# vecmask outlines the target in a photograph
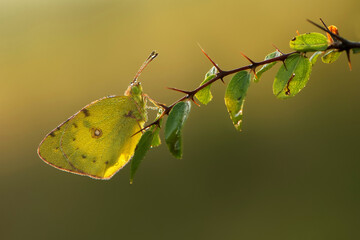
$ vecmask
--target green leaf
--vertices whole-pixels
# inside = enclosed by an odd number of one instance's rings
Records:
[[[256,72],[256,76],[255,74],[253,81],[255,82],[258,82],[263,73],[271,69],[277,62],[271,62],[273,63],[269,63],[262,66],[260,70]],[[278,50],[267,55],[264,60],[266,60],[274,58],[280,56],[281,54]]]
[[[229,113],[231,119],[235,127],[239,131],[241,131],[242,120],[243,116],[243,107],[246,94],[251,81],[251,74],[246,71],[241,71],[236,74],[232,78],[227,87],[225,94],[225,104]]]
[[[209,77],[209,76],[216,75],[218,72],[217,68],[214,66],[205,74],[205,79]]]
[[[134,155],[131,161],[130,180],[130,184],[134,183],[133,182],[134,176],[141,162],[144,158],[146,154],[150,149],[154,134],[151,130],[148,130],[142,135],[137,146],[136,147]]]
[[[201,90],[195,94],[195,96],[202,104],[206,105],[211,101],[213,97],[210,90],[210,85]],[[206,73],[204,81],[199,85],[201,86],[203,85],[215,77],[217,73],[217,70],[214,66]]]
[[[324,52],[322,51],[318,51],[316,52],[311,56],[309,60],[310,60],[311,64],[314,65],[317,61],[318,57]]]
[[[338,59],[342,52],[340,52],[333,50],[331,50],[325,54],[324,55],[323,57],[322,55],[322,60],[324,63],[328,63],[329,64],[334,62]]]
[[[154,132],[154,136],[151,144],[151,148],[157,147],[161,145],[161,139],[159,133],[160,131],[160,127],[156,126],[154,128],[153,134]]]
[[[360,53],[360,48],[353,48],[352,50],[354,54]]]
[[[161,139],[159,134],[163,119],[160,119],[159,123],[159,127],[158,125],[154,125],[149,128],[153,131],[154,135],[151,145],[151,148],[157,147],[161,145]],[[160,108],[157,114],[155,121],[158,120],[161,115],[164,109]]]
[[[314,33],[309,33],[303,34],[299,36],[294,37],[290,42],[290,47],[296,51],[305,52],[318,51],[322,51],[327,49],[328,45],[328,41],[325,35],[319,33],[313,32]]]
[[[274,95],[281,99],[292,97],[302,90],[306,85],[309,79],[312,67],[310,60],[300,54],[294,54],[285,60],[286,69],[283,64],[276,75],[273,85],[273,91]]]
[[[191,106],[191,105],[190,101],[183,101],[185,102],[180,102],[175,105],[170,112],[166,122],[165,129],[165,141],[167,144],[169,150],[172,154],[175,157],[181,159],[182,157],[182,136],[181,132],[184,124],[187,119],[190,112]]]

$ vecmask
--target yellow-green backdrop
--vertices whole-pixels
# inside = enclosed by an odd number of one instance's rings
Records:
[[[354,40],[360,40],[360,4],[358,0],[300,1],[247,1],[225,0],[200,1],[138,0],[54,0],[50,1],[30,0],[1,0],[0,8],[0,239],[244,239],[251,240],[358,239],[360,235],[360,164],[359,160],[360,110],[360,56],[353,56],[353,71],[349,71],[344,56],[332,65],[316,63],[307,87],[295,98],[284,101],[276,99],[272,94],[273,70],[264,75],[260,83],[251,85],[244,110],[243,132],[238,133],[232,125],[225,108],[223,98],[225,86],[219,82],[213,85],[214,100],[207,106],[198,107],[194,106],[184,130],[184,159],[174,159],[168,152],[165,145],[151,151],[141,165],[133,185],[129,185],[129,167],[125,168],[109,181],[98,181],[60,171],[43,163],[36,153],[37,146],[46,133],[91,101],[112,94],[122,95],[140,65],[153,49],[161,54],[140,77],[145,92],[160,102],[170,103],[182,95],[166,90],[165,86],[192,89],[198,85],[211,65],[199,50],[198,42],[223,69],[235,68],[249,63],[240,55],[241,51],[255,60],[262,60],[265,55],[273,50],[272,43],[287,53],[289,40],[299,32],[318,31],[315,27],[306,22],[307,18],[317,21],[320,16],[329,24],[338,25],[341,35]]]

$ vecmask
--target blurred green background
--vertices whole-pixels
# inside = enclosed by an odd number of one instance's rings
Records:
[[[246,1],[224,0],[205,1],[125,0],[118,1],[88,0],[55,0],[49,1],[31,0],[1,0],[0,5],[0,152],[0,239],[244,239],[251,240],[360,239],[360,164],[359,160],[360,108],[360,56],[353,56],[353,71],[349,71],[344,56],[332,65],[316,63],[307,87],[297,97],[285,101],[277,100],[272,94],[272,81],[277,71],[273,70],[264,75],[260,83],[251,85],[245,105],[243,130],[240,134],[233,127],[225,108],[223,98],[225,86],[219,83],[213,85],[214,102],[200,108],[194,106],[184,130],[184,159],[174,159],[163,145],[149,153],[138,171],[133,185],[129,185],[129,167],[125,168],[109,181],[98,181],[60,171],[43,163],[36,153],[37,146],[48,132],[91,101],[112,94],[122,95],[141,64],[152,50],[158,50],[160,55],[140,77],[145,92],[160,102],[171,103],[182,95],[165,89],[166,86],[193,90],[202,80],[211,65],[198,48],[198,42],[224,70],[239,67],[249,63],[240,55],[241,51],[255,60],[260,60],[276,46],[285,52],[290,51],[288,43],[297,30],[303,33],[318,30],[306,22],[307,18],[317,21],[320,16],[329,24],[338,25],[341,35],[353,40],[360,40],[360,2],[356,0],[331,1]]]

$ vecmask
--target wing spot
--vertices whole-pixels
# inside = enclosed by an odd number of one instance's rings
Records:
[[[86,155],[82,155],[82,158],[86,159],[84,158],[88,157]]]
[[[76,123],[73,123],[74,128],[77,128],[78,127]]]
[[[75,139],[77,138],[73,138],[73,141],[77,140]]]
[[[94,163],[96,163],[96,160],[91,161]]]
[[[89,110],[85,108],[81,110],[84,114],[86,118],[87,117],[90,116],[89,111]]]
[[[55,134],[56,133],[52,132],[49,134],[51,137],[55,137]]]
[[[109,162],[107,161],[105,162],[106,166]]]
[[[94,128],[90,128],[90,132],[92,137],[95,138],[99,138],[101,137],[103,133],[101,129],[99,128],[92,127]]]
[[[134,119],[137,118],[133,115],[133,111],[130,110],[127,114],[124,114],[125,117],[134,118]]]

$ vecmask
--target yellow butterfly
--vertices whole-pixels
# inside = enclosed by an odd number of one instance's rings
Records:
[[[58,169],[77,174],[91,177],[97,179],[109,179],[128,163],[134,154],[135,148],[139,141],[142,134],[135,134],[142,130],[147,119],[146,104],[146,99],[143,93],[142,87],[137,80],[138,76],[151,60],[157,56],[157,52],[152,52],[148,58],[140,68],[138,72],[123,96],[111,96],[102,98],[87,105],[53,130],[43,139],[38,148],[38,154],[42,160]]]

